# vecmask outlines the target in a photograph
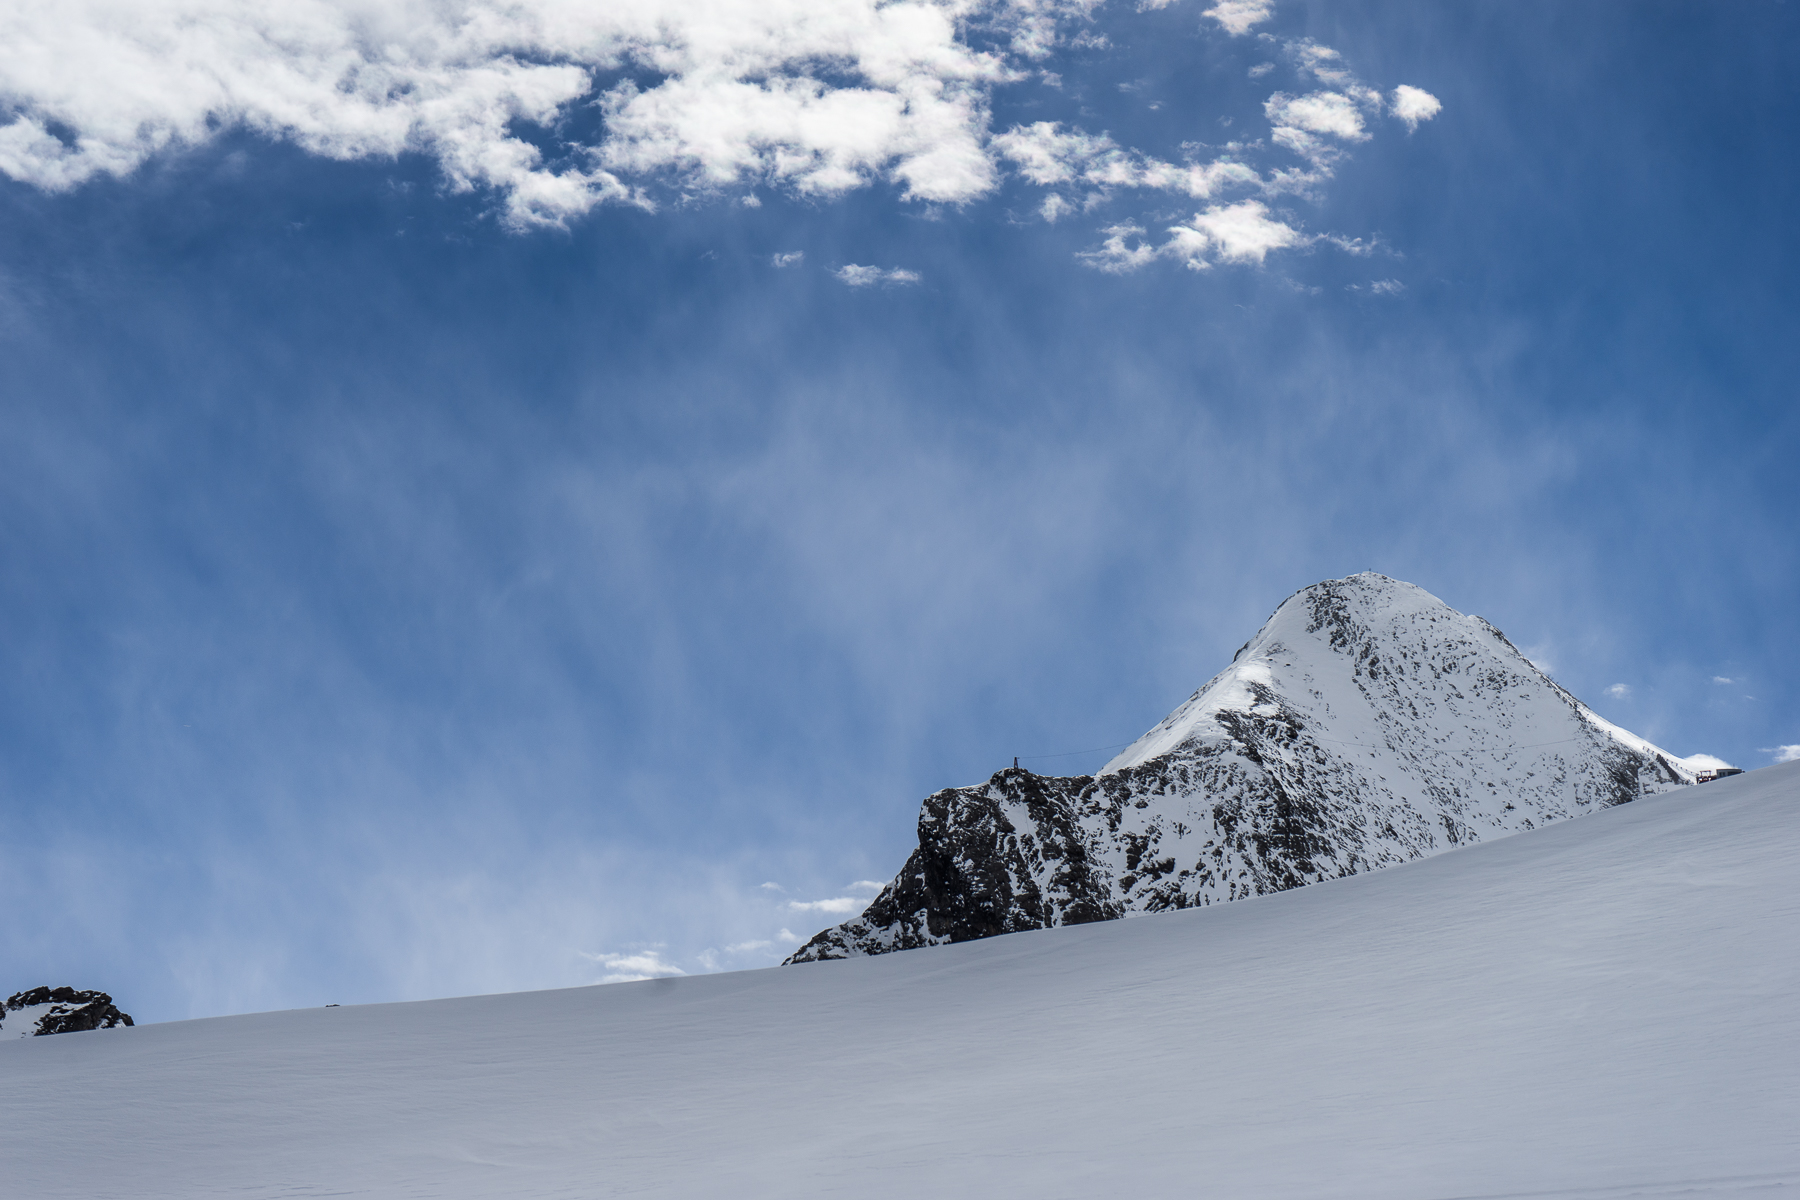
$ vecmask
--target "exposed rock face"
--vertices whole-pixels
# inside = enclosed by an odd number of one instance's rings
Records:
[[[943,790],[926,799],[919,821],[919,845],[895,879],[858,918],[818,934],[788,959],[790,963],[857,956],[1227,901],[1376,869],[1694,783],[1696,773],[1681,760],[1603,720],[1537,669],[1487,621],[1458,613],[1413,585],[1370,573],[1314,585],[1288,599],[1222,673],[1094,776],[1044,777],[1013,767],[979,786]]]
[[[96,991],[77,990],[67,986],[52,988],[45,986],[13,994],[0,1007],[0,1037],[27,1037],[134,1025],[132,1018],[118,1009],[108,994]]]

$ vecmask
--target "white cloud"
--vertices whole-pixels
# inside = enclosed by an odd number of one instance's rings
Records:
[[[1399,85],[1392,93],[1390,102],[1392,114],[1407,125],[1409,131],[1416,130],[1419,124],[1436,116],[1442,110],[1442,104],[1435,96],[1421,89],[1407,85]]]
[[[1286,50],[1302,74],[1308,74],[1333,87],[1344,86],[1355,80],[1340,53],[1332,48],[1318,43],[1309,38],[1303,38],[1287,44]]]
[[[1171,229],[1170,254],[1197,268],[1209,257],[1228,262],[1261,264],[1269,252],[1303,244],[1306,240],[1298,231],[1271,217],[1265,205],[1257,201],[1246,201],[1228,206],[1213,206],[1195,216],[1189,224]]]
[[[1784,763],[1800,761],[1800,745],[1786,745],[1773,748],[1774,763]]]
[[[789,944],[794,944],[799,942],[803,939],[784,927],[779,930],[777,937],[777,941]]]
[[[1054,121],[988,134],[994,88],[1035,78],[1060,84],[1039,62],[1056,46],[1104,48],[1089,19],[1102,0],[610,0],[602,5],[553,0],[286,0],[88,0],[67,6],[0,0],[7,8],[0,43],[0,174],[55,192],[104,175],[127,175],[157,153],[200,145],[228,130],[246,130],[342,161],[422,154],[436,159],[452,191],[491,190],[510,226],[561,225],[605,202],[655,208],[661,196],[730,193],[740,205],[759,207],[759,187],[827,198],[883,181],[915,201],[955,205],[994,191],[1008,166],[1024,181],[1060,192],[1041,201],[1046,221],[1098,205],[1123,188],[1163,191],[1210,203],[1228,195],[1313,195],[1346,144],[1367,140],[1363,113],[1381,110],[1381,96],[1356,81],[1338,52],[1306,39],[1281,43],[1301,74],[1326,90],[1269,97],[1270,138],[1229,144],[1207,161],[1189,144],[1178,163]],[[1271,18],[1272,0],[1217,0],[1204,14],[1234,37]],[[1263,261],[1255,240],[1206,234],[1204,259],[1171,249],[1182,261]],[[1393,92],[1393,112],[1412,129],[1441,107],[1427,92],[1404,86]],[[918,282],[913,272],[846,266],[837,275],[854,286]],[[1308,167],[1260,171],[1246,160],[1273,145],[1302,155]],[[1137,246],[1088,258],[1109,268],[1142,257]]]
[[[1325,134],[1347,141],[1365,141],[1370,136],[1365,129],[1361,112],[1356,102],[1349,96],[1338,92],[1324,91],[1296,97],[1278,91],[1265,102],[1265,114],[1276,128],[1276,136],[1280,138],[1282,129],[1295,129],[1314,134]]]
[[[1627,699],[1632,696],[1633,690],[1630,685],[1623,683],[1616,683],[1604,689],[1605,694],[1615,699]]]
[[[1714,676],[1711,681],[1716,685],[1733,685],[1736,681],[1730,678],[1721,676]]]
[[[1137,224],[1121,223],[1107,228],[1103,231],[1107,236],[1101,247],[1095,250],[1081,252],[1079,257],[1090,265],[1110,273],[1124,273],[1138,269],[1156,260],[1160,252],[1143,240],[1146,230]]]
[[[1332,176],[1334,165],[1345,156],[1344,144],[1363,142],[1372,138],[1365,121],[1383,110],[1381,93],[1359,81],[1336,50],[1305,38],[1282,44],[1302,78],[1310,76],[1328,87],[1299,96],[1277,91],[1264,104],[1264,114],[1271,124],[1270,142],[1305,159],[1308,170],[1274,170],[1263,180],[1264,195],[1287,193],[1316,198],[1321,184]],[[1415,88],[1403,88],[1395,92],[1395,105],[1405,104],[1405,112],[1397,112],[1411,129],[1441,108],[1436,99]]]
[[[1678,760],[1691,770],[1695,771],[1714,770],[1722,768],[1731,768],[1731,764],[1719,757],[1703,753],[1699,753]]]
[[[92,0],[76,5],[10,4],[0,45],[0,87],[11,117],[0,129],[0,172],[50,191],[65,190],[102,174],[126,175],[161,150],[204,143],[225,129],[244,128],[337,159],[384,158],[415,151],[436,157],[453,189],[494,188],[514,224],[562,223],[602,202],[651,203],[643,185],[665,173],[690,186],[723,186],[752,178],[823,196],[889,179],[915,199],[956,203],[990,191],[996,175],[983,145],[991,87],[1018,75],[1005,52],[972,47],[962,32],[973,24],[1012,35],[1015,53],[1037,57],[1056,42],[1059,23],[1084,17],[1094,0],[626,0],[580,5],[554,0],[470,0],[450,5],[388,0]],[[604,127],[591,141],[559,143],[561,118],[598,99]],[[599,80],[622,71],[628,79],[596,96]]]
[[[1029,126],[1017,126],[993,139],[993,144],[1004,157],[1014,162],[1022,175],[1033,183],[1048,185],[1070,182],[1078,177],[1086,163],[1121,153],[1111,138],[1105,135],[1093,136],[1073,131],[1064,134],[1058,122],[1037,122]]]
[[[1312,240],[1271,215],[1265,204],[1252,200],[1229,205],[1214,205],[1195,215],[1187,224],[1170,227],[1165,244],[1155,247],[1145,240],[1145,229],[1135,224],[1118,224],[1103,231],[1108,235],[1099,248],[1081,253],[1080,257],[1090,265],[1113,274],[1134,271],[1162,257],[1177,260],[1193,270],[1205,270],[1216,262],[1261,265],[1271,251],[1308,245]]]
[[[779,253],[772,256],[772,265],[777,268],[786,268],[800,265],[804,260],[805,256],[803,250],[785,253]],[[772,886],[765,883],[764,887]]]
[[[859,880],[847,885],[850,890],[864,890],[877,893],[888,886],[886,882],[869,880]]]
[[[1228,156],[1209,163],[1172,164],[1119,146],[1107,135],[1090,135],[1077,130],[1064,131],[1059,122],[1037,122],[1029,126],[1017,126],[993,138],[993,147],[1029,181],[1046,187],[1076,183],[1099,189],[1123,187],[1176,191],[1197,199],[1206,199],[1229,187],[1259,187],[1262,181],[1256,170]]]
[[[583,956],[601,965],[608,973],[601,978],[600,983],[616,983],[686,975],[685,971],[663,959],[657,947],[624,954],[589,954],[584,952]]]
[[[1274,0],[1219,0],[1212,7],[1204,11],[1202,15],[1214,19],[1232,36],[1241,36],[1247,33],[1256,25],[1272,18],[1274,11]]]
[[[840,897],[808,902],[790,901],[786,907],[795,912],[812,912],[828,914],[845,914],[860,911],[868,905],[869,900],[850,897]]]
[[[879,285],[905,285],[919,283],[922,277],[916,272],[900,268],[884,269],[879,267],[853,264],[846,264],[833,273],[836,277],[851,287],[867,287]]]
[[[1340,235],[1324,235],[1319,240],[1330,244],[1350,255],[1366,258],[1374,253],[1377,243],[1359,238],[1347,238]],[[1371,284],[1371,290],[1381,291],[1396,290],[1403,286],[1392,280],[1377,282],[1396,285],[1391,289]]]
[[[1334,146],[1311,134],[1292,126],[1276,126],[1271,133],[1271,142],[1309,161],[1311,172],[1275,172],[1266,191],[1284,191],[1302,195],[1312,194],[1318,185],[1331,175],[1331,167],[1341,156],[1341,152]]]
[[[1261,78],[1275,69],[1275,64],[1271,62],[1262,62],[1249,68],[1247,73],[1249,78],[1254,79]]]
[[[768,881],[759,885],[759,889],[769,891],[780,893],[785,893],[785,888],[781,885],[772,881]]]

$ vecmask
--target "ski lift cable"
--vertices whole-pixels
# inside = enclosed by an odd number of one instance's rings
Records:
[[[1020,761],[1067,757],[1100,752],[1101,751],[1119,749],[1133,744],[1138,738],[1124,743],[1078,751],[1033,755],[1018,755]]]

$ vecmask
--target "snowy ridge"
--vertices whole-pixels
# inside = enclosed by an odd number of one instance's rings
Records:
[[[1601,718],[1541,672],[1485,619],[1463,615],[1414,585],[1367,573],[1310,586],[1286,600],[1228,667],[1093,777],[1042,777],[1020,769],[1002,770],[984,785],[941,791],[923,802],[917,852],[861,917],[816,935],[789,962],[847,957],[1228,901],[1380,868],[1494,837],[1505,836],[1696,781],[1689,764]]]

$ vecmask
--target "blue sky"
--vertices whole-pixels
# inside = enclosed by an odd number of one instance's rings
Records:
[[[1019,754],[1047,773],[1088,771],[1196,689],[1297,587],[1369,568],[1412,581],[1493,622],[1602,714],[1670,749],[1760,766],[1800,741],[1795,648],[1796,109],[1794,5],[1200,3],[869,6],[852,0],[294,6],[292,18],[175,0],[94,5],[74,21],[0,5],[0,648],[0,987],[100,986],[142,1020],[536,987],[771,963],[899,868],[926,792],[981,779]]]

